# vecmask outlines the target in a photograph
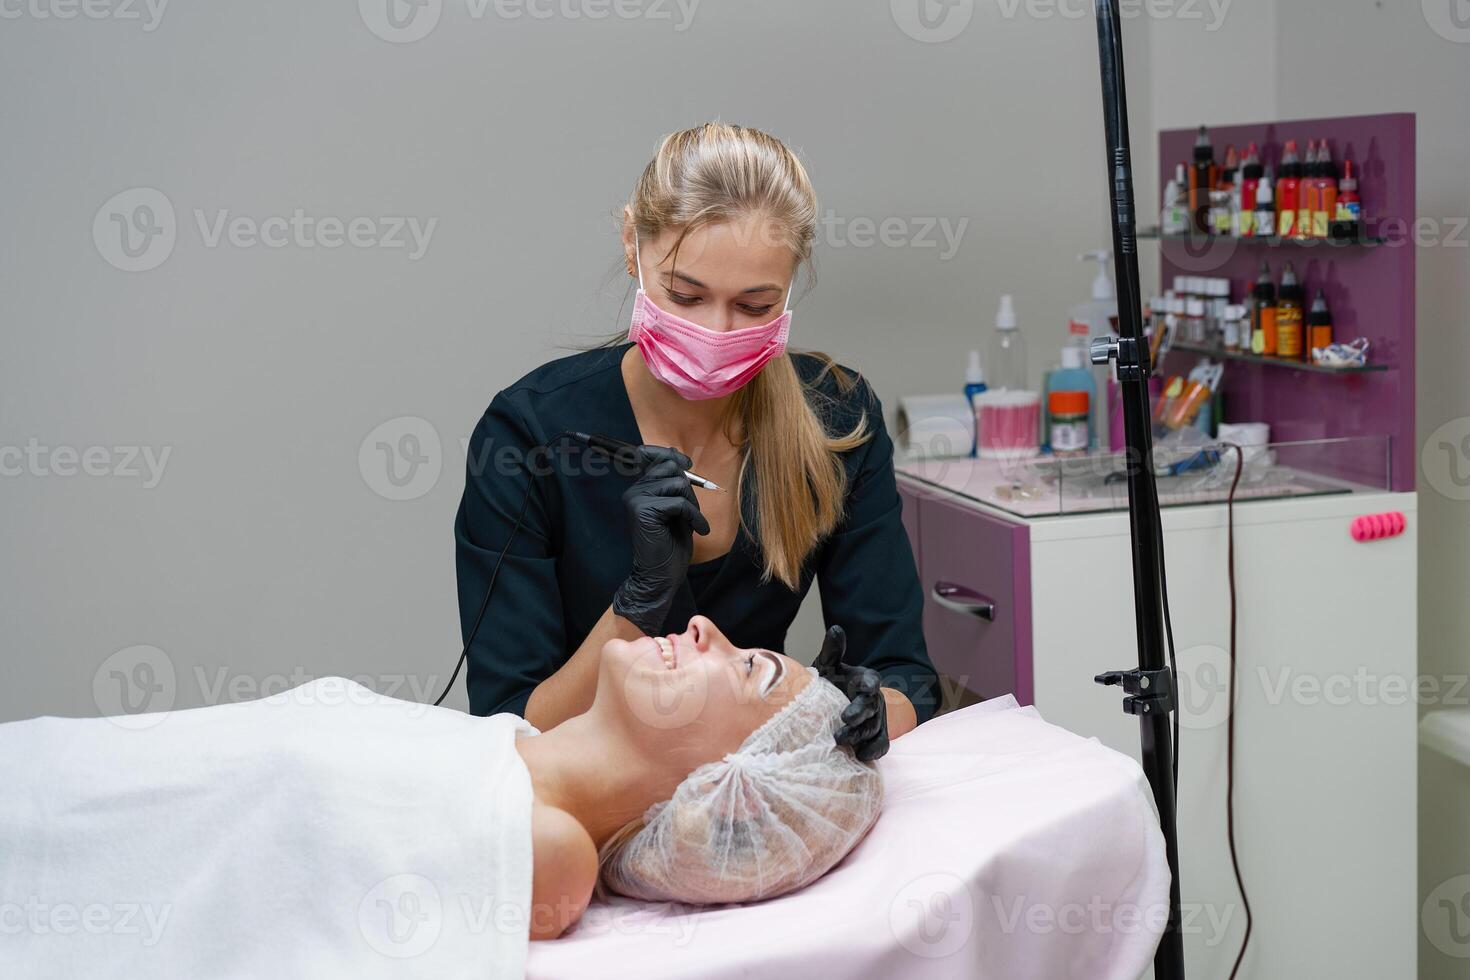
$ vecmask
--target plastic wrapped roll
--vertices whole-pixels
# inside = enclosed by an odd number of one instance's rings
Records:
[[[912,459],[936,459],[969,457],[974,449],[974,414],[968,401],[962,394],[909,396],[900,400],[896,428],[898,449]]]

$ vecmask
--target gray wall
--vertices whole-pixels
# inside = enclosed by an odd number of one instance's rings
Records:
[[[1016,293],[1038,373],[1064,338],[1066,306],[1085,297],[1092,272],[1073,257],[1108,240],[1092,22],[982,1],[953,38],[936,41],[885,3],[707,0],[682,10],[666,0],[623,4],[635,17],[535,19],[524,6],[444,0],[434,29],[416,42],[389,42],[381,5],[263,3],[170,5],[142,20],[20,16],[0,30],[6,188],[0,192],[5,348],[0,375],[0,463],[0,616],[6,683],[0,686],[0,718],[119,709],[118,672],[149,684],[153,709],[241,698],[300,678],[340,672],[408,697],[443,683],[458,649],[451,524],[463,481],[461,444],[494,392],[543,360],[624,328],[629,300],[613,218],[662,134],[714,117],[763,127],[799,149],[827,212],[815,289],[798,291],[794,343],[828,350],[868,373],[890,406],[901,393],[959,389],[965,351],[985,338],[1001,292]],[[298,244],[288,227],[283,247],[235,244],[216,222],[243,217],[268,236],[297,209],[314,220],[372,218],[365,239],[388,232],[391,216],[433,225],[426,249]],[[130,259],[113,219],[137,216],[143,188],[156,190],[152,226],[175,228]],[[426,462],[404,489],[391,486],[375,445],[413,435]],[[819,624],[808,609],[791,649],[807,657]],[[146,448],[165,462],[156,485],[128,453]],[[597,0],[571,0],[572,11],[612,10]],[[955,249],[930,225],[963,232]]]

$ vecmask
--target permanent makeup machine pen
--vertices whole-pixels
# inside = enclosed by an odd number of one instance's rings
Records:
[[[600,450],[612,456],[624,456],[630,458],[636,458],[638,446],[605,436],[580,432],[570,432],[571,437],[586,445]],[[720,491],[724,489],[715,483],[691,471],[686,471],[685,475],[694,486],[714,491]]]

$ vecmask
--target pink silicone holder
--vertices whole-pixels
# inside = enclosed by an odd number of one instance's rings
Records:
[[[1386,513],[1360,516],[1354,519],[1351,525],[1351,535],[1355,541],[1366,542],[1399,536],[1405,532],[1407,523],[1405,515],[1401,512],[1390,512]]]

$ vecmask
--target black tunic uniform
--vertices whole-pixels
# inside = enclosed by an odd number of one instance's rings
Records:
[[[479,716],[508,711],[523,715],[532,689],[566,663],[608,607],[615,591],[631,570],[632,548],[621,496],[635,478],[563,436],[566,431],[594,432],[632,443],[643,443],[619,367],[628,344],[564,357],[532,372],[495,397],[469,439],[466,487],[456,521],[458,595],[463,637],[467,636],[480,609],[487,583],[531,483],[524,520],[505,558],[468,660],[467,682],[471,711]],[[842,523],[808,558],[797,592],[774,580],[763,584],[760,545],[741,527],[727,555],[691,566],[665,624],[666,632],[681,632],[693,614],[707,615],[736,646],[785,652],[786,634],[815,576],[825,619],[848,633],[847,662],[873,667],[885,684],[909,696],[922,723],[934,714],[938,685],[921,633],[922,594],[901,511],[881,405],[865,381],[842,393],[829,374],[818,388],[828,396],[821,410],[831,432],[848,432],[865,411],[872,438],[843,457],[849,484]],[[816,357],[792,355],[799,374],[808,381],[821,369]],[[753,528],[755,489],[749,489],[741,510]],[[801,650],[797,658],[809,662],[817,650]]]

